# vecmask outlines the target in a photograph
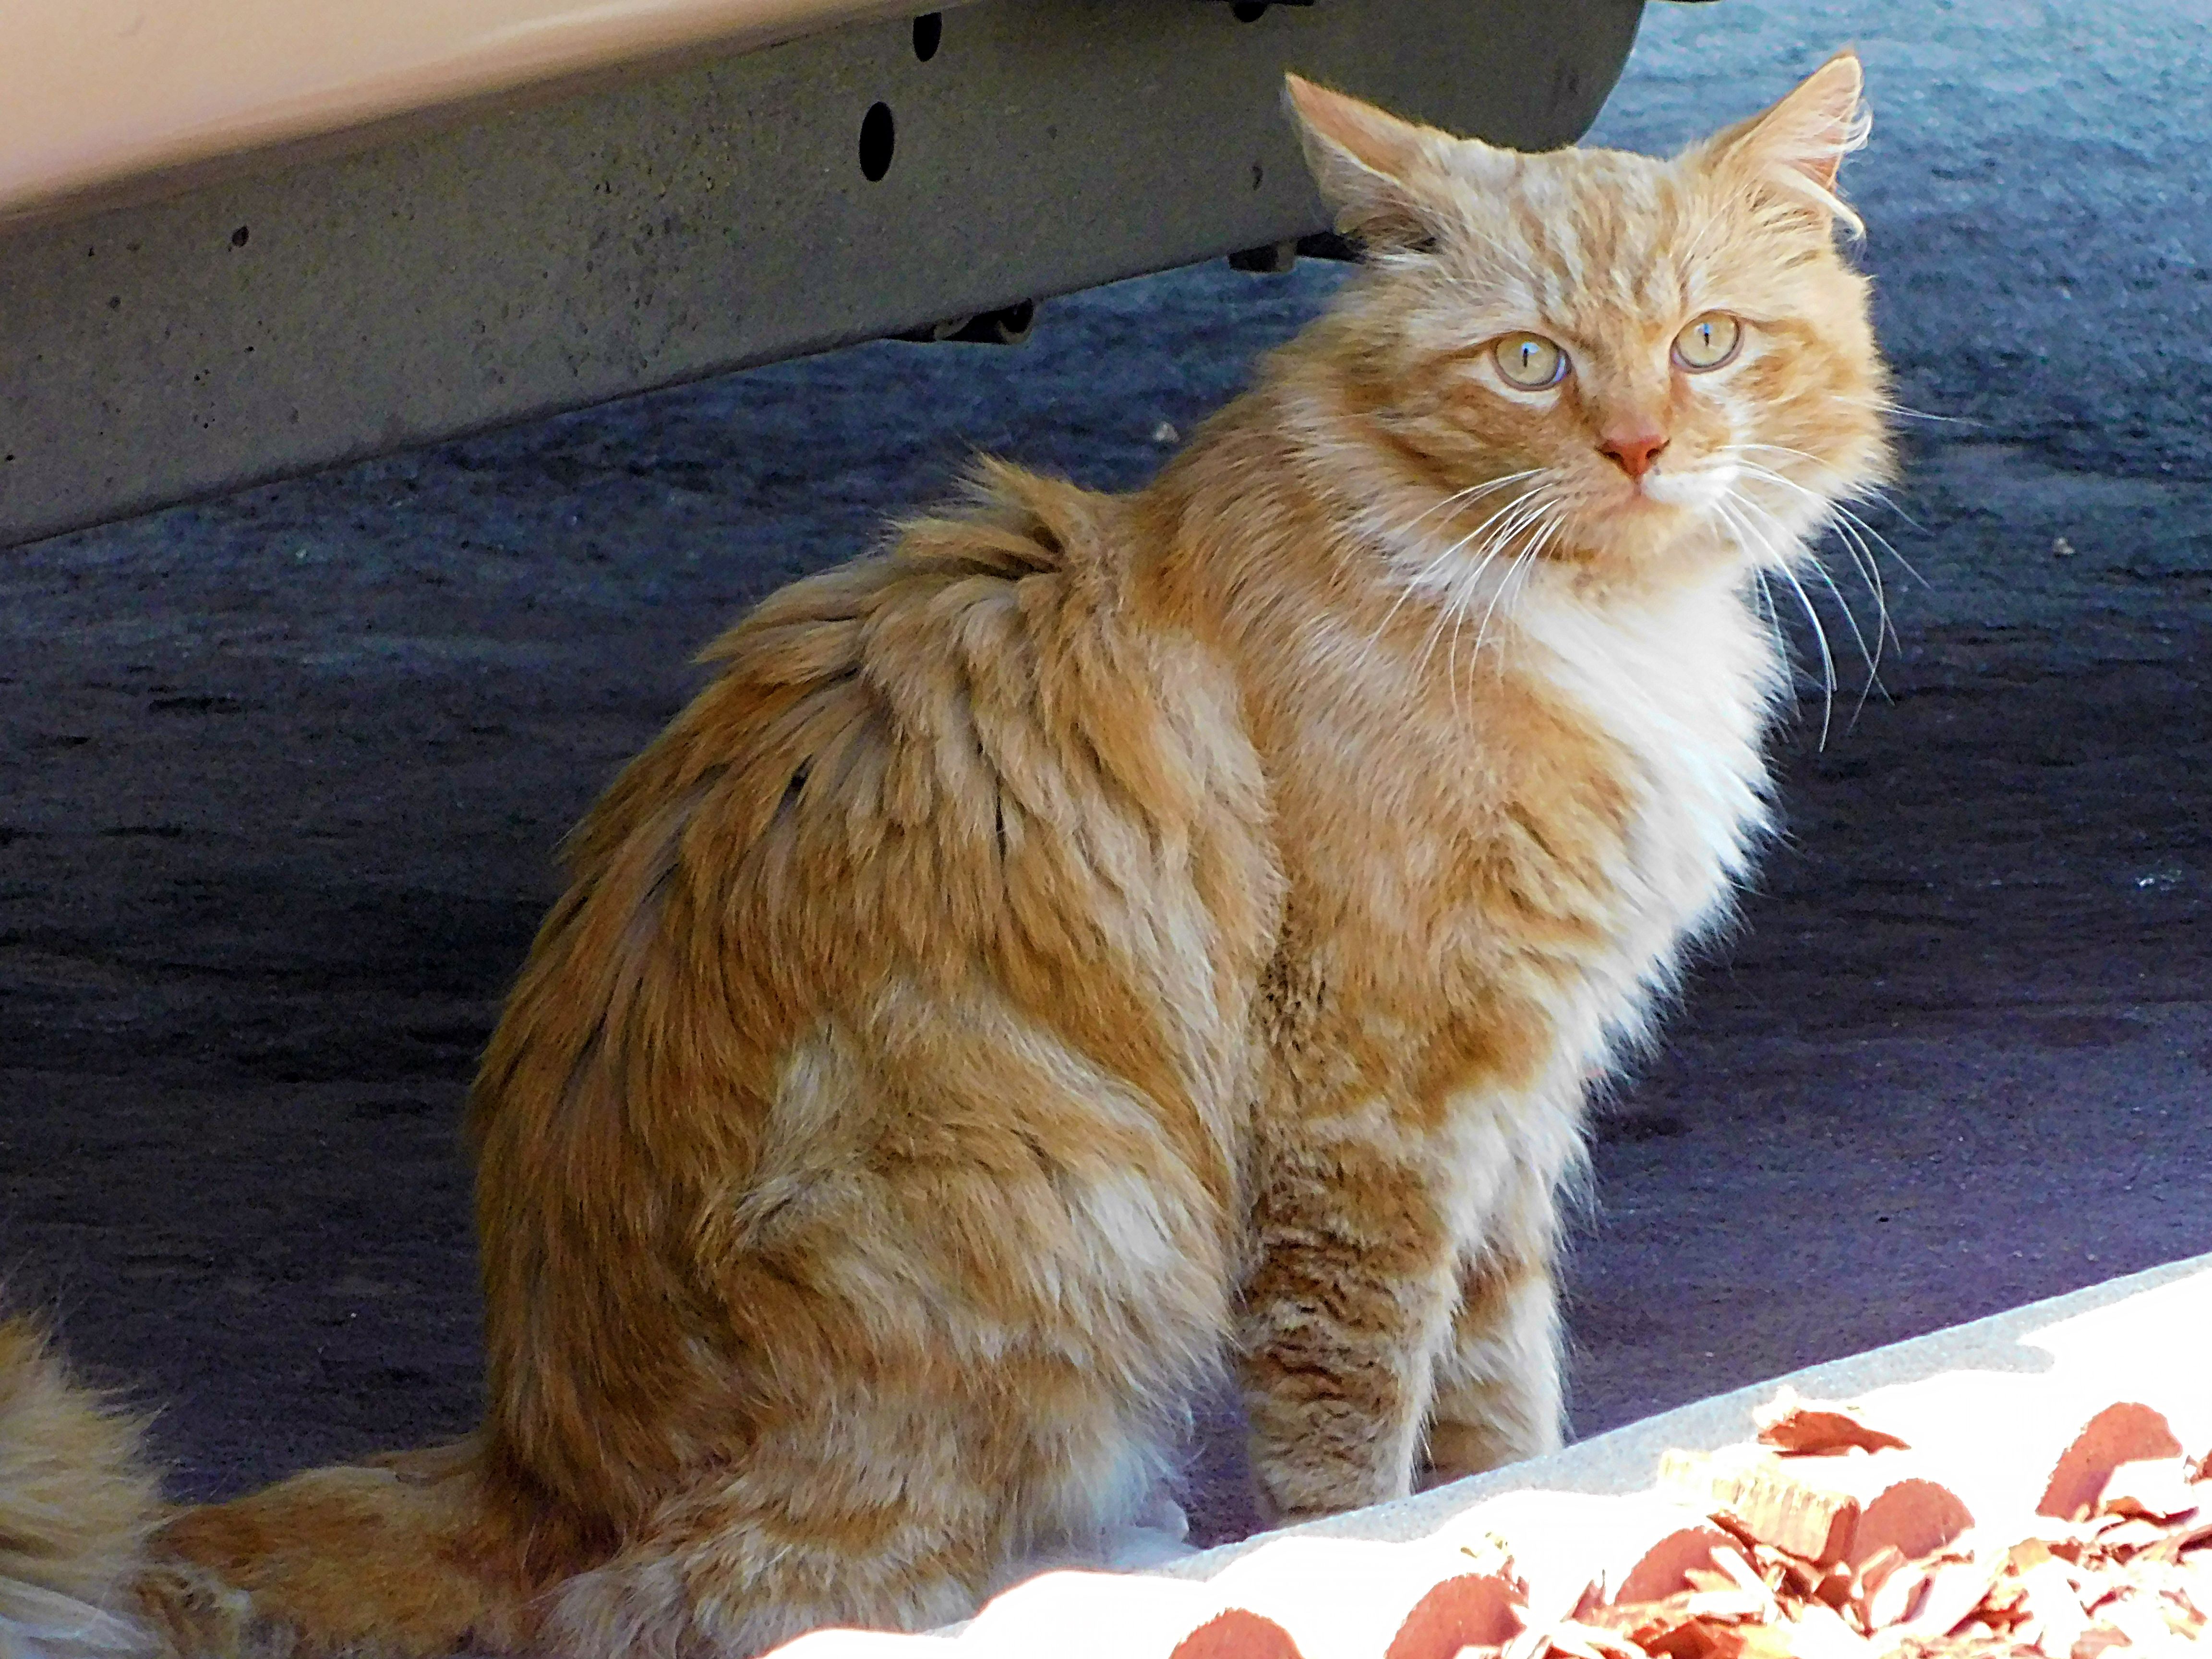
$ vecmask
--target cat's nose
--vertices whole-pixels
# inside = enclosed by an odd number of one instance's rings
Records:
[[[1644,430],[1607,435],[1599,444],[1600,450],[1634,479],[1640,479],[1655,464],[1659,454],[1668,446],[1668,434],[1656,431]]]

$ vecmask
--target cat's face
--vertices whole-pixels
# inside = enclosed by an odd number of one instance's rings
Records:
[[[1291,93],[1319,179],[1372,252],[1334,320],[1345,397],[1425,526],[1415,556],[1442,538],[1468,561],[1506,555],[1645,568],[1691,553],[1756,564],[1780,560],[1835,499],[1863,490],[1885,472],[1884,379],[1868,322],[1867,283],[1836,252],[1836,222],[1856,222],[1833,192],[1837,163],[1863,136],[1857,60],[1837,58],[1773,109],[1669,161],[1593,149],[1523,155],[1411,125],[1334,93],[1293,81]]]

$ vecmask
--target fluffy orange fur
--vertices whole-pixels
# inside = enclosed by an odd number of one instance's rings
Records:
[[[1856,60],[1840,55],[1771,110],[1668,161],[1593,149],[1521,155],[1421,127],[1296,80],[1290,93],[1317,175],[1369,252],[1338,301],[1142,492],[1119,498],[991,465],[962,509],[906,526],[890,550],[775,594],[710,650],[719,676],[617,782],[572,840],[570,889],[544,924],[482,1066],[471,1107],[490,1355],[489,1420],[464,1445],[308,1474],[166,1526],[138,1598],[175,1649],[431,1653],[544,1643],[573,1656],[747,1655],[825,1621],[912,1627],[960,1617],[1030,1560],[1103,1549],[1170,1478],[1193,1395],[1225,1366],[1241,1376],[1259,1483],[1285,1520],[1340,1510],[1555,1447],[1561,1435],[1553,1272],[1559,1191],[1577,1162],[1585,1093],[1644,1025],[1686,940],[1723,913],[1766,813],[1760,745],[1785,669],[1753,588],[1806,562],[1803,538],[1886,465],[1866,285],[1837,252],[1836,166],[1863,135]]]
[[[144,1541],[161,1517],[158,1491],[140,1452],[141,1425],[70,1378],[37,1324],[21,1317],[0,1322],[0,1659],[106,1659],[142,1652],[149,1638],[128,1616],[127,1601]]]

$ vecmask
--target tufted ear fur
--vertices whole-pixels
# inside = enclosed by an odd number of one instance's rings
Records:
[[[1822,228],[1841,222],[1855,234],[1863,234],[1863,222],[1837,191],[1837,179],[1843,156],[1866,143],[1872,120],[1861,102],[1864,73],[1855,52],[1847,48],[1836,53],[1791,92],[1763,113],[1722,131],[1696,151],[1707,166],[1773,199],[1780,206],[1813,216]]]
[[[1297,125],[1310,167],[1324,198],[1338,209],[1338,228],[1376,247],[1419,247],[1435,241],[1451,217],[1449,200],[1455,175],[1462,185],[1485,159],[1499,155],[1478,141],[1460,139],[1435,128],[1407,121],[1361,100],[1292,75],[1285,76],[1286,102]]]

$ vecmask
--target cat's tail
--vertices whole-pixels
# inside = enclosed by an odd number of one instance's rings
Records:
[[[142,1449],[140,1423],[72,1378],[34,1321],[0,1320],[0,1659],[304,1659],[366,1652],[401,1659],[467,1651],[514,1652],[533,1638],[542,1592],[583,1565],[573,1540],[555,1536],[542,1510],[497,1474],[475,1440],[301,1474],[232,1503],[185,1510],[164,1505]]]

